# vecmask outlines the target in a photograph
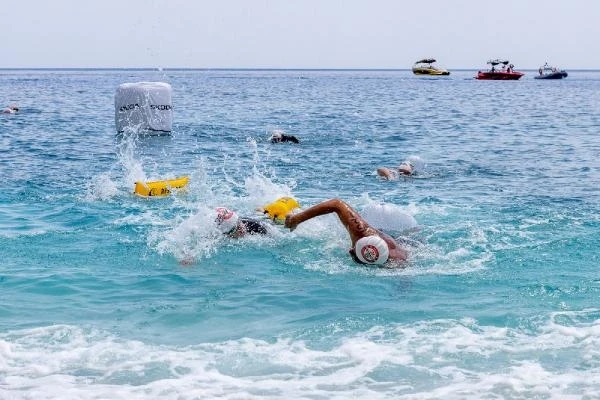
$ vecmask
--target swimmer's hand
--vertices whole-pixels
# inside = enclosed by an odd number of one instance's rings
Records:
[[[291,231],[295,230],[298,224],[294,219],[294,215],[287,215],[285,221],[285,227],[290,229],[290,231]]]

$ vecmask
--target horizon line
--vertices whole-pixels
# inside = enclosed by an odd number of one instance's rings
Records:
[[[43,71],[62,70],[82,71],[89,70],[128,71],[156,71],[160,72],[165,71],[259,71],[412,71],[412,68],[281,68],[259,67],[219,67],[215,68],[207,67],[0,67],[0,71],[21,70]],[[445,68],[451,71],[474,71],[481,70],[481,68],[463,68]],[[572,71],[600,71],[600,68],[568,68]],[[537,71],[539,68],[518,68],[518,70],[529,71]]]

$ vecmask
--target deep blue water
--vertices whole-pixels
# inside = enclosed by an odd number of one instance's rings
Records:
[[[516,82],[475,81],[473,71],[458,71],[443,79],[416,77],[407,71],[242,71],[0,70],[0,101],[19,104],[21,113],[0,117],[0,399],[207,399],[349,399],[590,399],[600,397],[600,282],[598,278],[600,234],[600,71],[570,71],[567,80],[535,81],[531,72]],[[232,240],[216,234],[212,221],[215,206],[227,206],[244,215],[258,217],[254,210],[282,195],[293,195],[305,207],[336,196],[360,209],[374,203],[391,203],[417,220],[420,229],[405,234],[422,245],[410,247],[410,261],[404,269],[371,268],[354,264],[348,255],[349,237],[334,216],[318,217],[290,233],[280,226],[270,226],[270,235]],[[116,136],[114,120],[114,95],[119,83],[160,80],[173,86],[174,130],[169,136]],[[145,199],[132,195],[134,181],[162,179],[189,174],[191,181],[187,191],[162,199]],[[395,166],[410,155],[419,155],[427,164],[421,176],[383,182],[374,172],[381,166]],[[268,143],[271,130],[281,129],[300,138],[300,145]]]

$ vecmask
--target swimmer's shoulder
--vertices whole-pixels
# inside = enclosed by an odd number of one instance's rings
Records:
[[[244,217],[240,219],[241,221],[245,226],[247,233],[252,234],[267,234],[268,232],[266,226],[259,221],[254,219]]]
[[[283,135],[283,141],[288,141],[294,143],[300,143],[299,139],[295,136],[291,135]]]

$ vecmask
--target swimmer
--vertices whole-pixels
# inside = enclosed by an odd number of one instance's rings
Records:
[[[362,217],[346,203],[339,199],[330,199],[318,204],[298,213],[286,216],[285,225],[291,232],[300,224],[312,218],[323,215],[335,212],[342,223],[349,233],[352,244],[349,253],[355,262],[362,264],[379,265],[398,266],[408,260],[408,252],[399,246],[397,242],[390,236],[374,228]]]
[[[224,207],[218,207],[216,210],[216,217],[215,221],[220,231],[224,234],[232,238],[238,238],[247,235],[259,234],[263,235],[268,233],[267,228],[258,221],[248,218],[242,218],[238,216],[238,214]]]
[[[258,221],[247,218],[240,218],[237,213],[224,207],[219,207],[215,209],[216,215],[215,222],[220,232],[231,238],[239,238],[246,235],[252,235],[257,234],[264,235],[268,233],[266,227]],[[195,257],[191,255],[186,255],[180,262],[181,265],[192,265],[195,261]]]
[[[271,143],[291,142],[296,143],[300,143],[298,139],[294,136],[292,135],[288,135],[282,130],[277,129],[272,132],[272,135],[270,139]]]
[[[2,110],[2,113],[9,114],[14,114],[18,113],[19,109],[18,107],[14,105],[11,105]]]
[[[424,164],[420,157],[416,156],[411,156],[405,160],[395,169],[383,167],[377,169],[377,174],[383,178],[389,180],[393,180],[398,179],[400,175],[407,176],[412,176],[418,174],[423,168]]]

